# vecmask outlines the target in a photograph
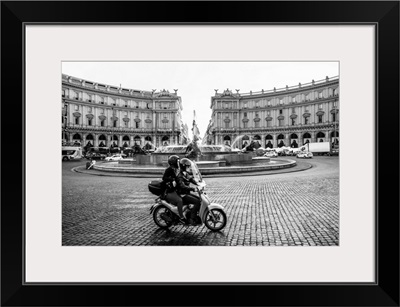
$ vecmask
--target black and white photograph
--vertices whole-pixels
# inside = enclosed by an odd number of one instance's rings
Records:
[[[340,61],[93,61],[63,61],[61,82],[62,212],[62,246],[175,246],[334,247],[340,246],[340,200],[339,188],[340,142]]]

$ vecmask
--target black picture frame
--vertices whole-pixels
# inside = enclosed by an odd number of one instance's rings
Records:
[[[399,306],[399,158],[398,154],[399,130],[399,1],[302,1],[210,2],[124,1],[118,2],[96,1],[45,1],[41,2],[3,1],[1,7],[1,124],[2,131],[1,230],[1,306],[234,306]],[[141,285],[109,284],[27,285],[23,283],[23,234],[24,224],[23,207],[25,199],[24,154],[24,99],[24,25],[28,23],[58,24],[81,23],[101,24],[107,23],[208,24],[371,24],[376,26],[376,133],[376,161],[376,250],[377,282],[373,284],[284,284],[168,284],[146,284]],[[180,293],[186,293],[189,301],[182,301]]]

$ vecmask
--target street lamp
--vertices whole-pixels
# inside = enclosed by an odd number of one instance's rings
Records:
[[[112,137],[112,130],[109,131],[110,138],[109,151],[109,155],[111,155],[111,151]]]
[[[110,137],[109,156],[110,155],[111,157],[111,147],[113,143],[114,139],[113,141],[113,134],[114,118],[114,114],[113,107],[111,107],[112,112],[111,113],[111,119],[112,123],[111,121]]]
[[[64,138],[66,143],[67,143],[67,139],[68,125],[68,105],[69,104],[65,103],[65,99],[64,102],[64,109],[63,113],[64,123]]]

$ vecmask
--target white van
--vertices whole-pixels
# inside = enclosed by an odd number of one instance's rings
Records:
[[[62,146],[62,161],[74,160],[78,160],[82,158],[82,151],[81,147],[73,146]]]

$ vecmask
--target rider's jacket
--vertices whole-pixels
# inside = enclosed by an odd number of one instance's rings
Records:
[[[165,171],[162,180],[165,185],[167,189],[167,192],[171,192],[175,190],[172,183],[174,182],[172,181],[176,181],[179,170],[169,166]]]
[[[189,194],[191,190],[192,191],[196,191],[197,190],[191,187],[190,187],[189,183],[191,182],[195,184],[197,184],[196,183],[193,178],[194,177],[189,176],[189,174],[188,173],[184,171],[180,171],[176,178],[176,189],[178,194]]]

